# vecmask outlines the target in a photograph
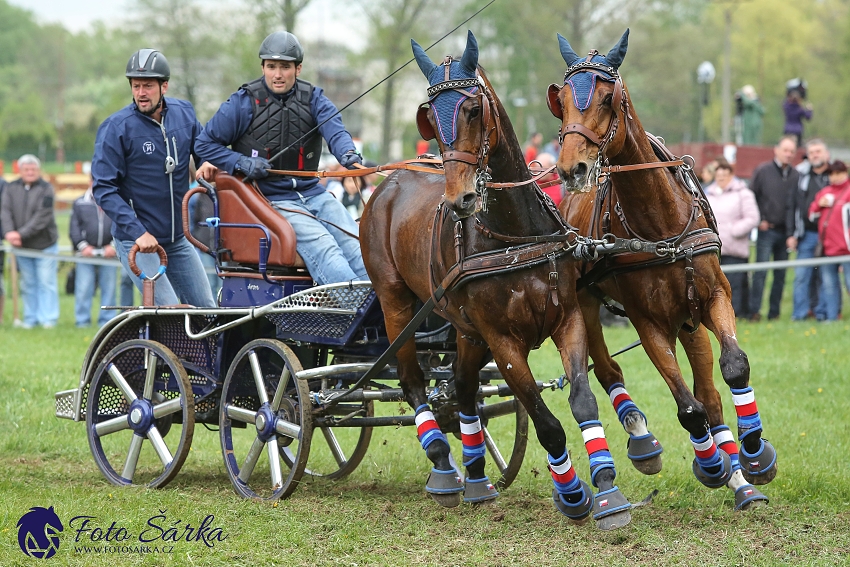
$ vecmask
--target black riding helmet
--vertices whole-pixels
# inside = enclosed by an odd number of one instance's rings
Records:
[[[164,55],[158,51],[153,49],[142,49],[133,54],[127,64],[125,75],[128,79],[137,78],[154,78],[163,81],[168,81],[170,77],[170,67]]]
[[[279,31],[271,34],[265,38],[260,47],[259,52],[259,58],[262,60],[271,60],[294,61],[296,65],[301,64],[303,60],[303,50],[297,38],[289,32]]]

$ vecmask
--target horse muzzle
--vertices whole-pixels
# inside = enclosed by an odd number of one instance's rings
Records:
[[[478,210],[479,206],[479,199],[477,194],[474,191],[462,193],[452,200],[451,200],[445,195],[444,200],[449,209],[455,213],[460,218],[465,218],[470,216]]]
[[[557,168],[563,186],[568,193],[585,193],[591,190],[596,180],[592,179],[594,170],[594,166],[583,161],[580,161],[570,167],[565,168],[560,165]]]

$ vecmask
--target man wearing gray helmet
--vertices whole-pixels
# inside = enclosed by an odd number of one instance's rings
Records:
[[[223,104],[198,137],[194,151],[209,163],[199,168],[198,175],[211,180],[214,166],[232,174],[241,172],[247,181],[256,180],[260,190],[277,210],[290,222],[296,234],[297,250],[314,279],[321,284],[367,279],[358,241],[352,235],[358,234],[358,226],[338,200],[321,186],[316,178],[270,175],[267,169],[314,171],[318,169],[323,137],[341,165],[352,168],[362,160],[334,105],[320,89],[298,78],[302,70],[303,49],[295,36],[287,32],[274,32],[264,40],[259,50],[263,76],[244,85]]]
[[[129,274],[128,255],[133,244],[137,244],[141,252],[135,261],[144,274],[153,275],[158,271],[159,258],[155,253],[157,244],[162,246],[168,255],[168,272],[158,280],[155,290],[155,304],[162,305],[185,303],[200,307],[214,307],[215,303],[202,264],[193,247],[183,236],[181,209],[182,200],[189,187],[189,163],[195,141],[201,127],[190,102],[165,97],[171,70],[163,54],[153,49],[142,49],[135,53],[128,62],[125,75],[129,81],[134,102],[105,119],[98,130],[92,164],[93,194],[98,204],[112,221],[113,244],[124,268]],[[131,274],[136,287],[142,290],[141,279]]]

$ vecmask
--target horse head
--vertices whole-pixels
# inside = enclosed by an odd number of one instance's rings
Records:
[[[610,159],[621,151],[626,140],[627,128],[626,119],[630,117],[628,95],[618,71],[627,51],[629,29],[605,57],[593,49],[585,58],[576,54],[566,39],[558,34],[561,54],[567,65],[563,86],[553,84],[548,88],[547,99],[550,110],[555,117],[562,120],[560,135],[562,145],[558,161],[558,171],[567,189],[572,192],[586,192],[596,183],[602,161]]]
[[[417,127],[425,140],[436,138],[442,155],[446,176],[445,203],[462,219],[476,212],[481,205],[480,197],[489,178],[488,162],[493,151],[499,143],[501,129],[500,122],[501,104],[496,98],[491,85],[478,65],[478,44],[470,30],[465,51],[459,60],[448,55],[439,66],[432,61],[416,41],[410,40],[417,63],[429,82],[429,101],[420,106],[417,115]]]

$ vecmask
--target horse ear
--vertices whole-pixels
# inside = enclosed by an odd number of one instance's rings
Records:
[[[424,50],[415,40],[411,39],[411,45],[414,55],[414,57],[420,69],[426,78],[430,79],[431,72],[438,66],[428,57]]]
[[[467,44],[461,59],[461,66],[470,73],[474,73],[477,68],[479,51],[477,41],[471,30],[468,30]]]
[[[569,66],[572,65],[576,60],[580,58],[575,52],[572,48],[567,40],[562,36],[558,33],[557,35],[561,54],[568,67]]]
[[[606,59],[609,64],[616,69],[621,65],[627,52],[628,44],[629,29],[627,28],[617,45],[616,44],[606,56]]]

